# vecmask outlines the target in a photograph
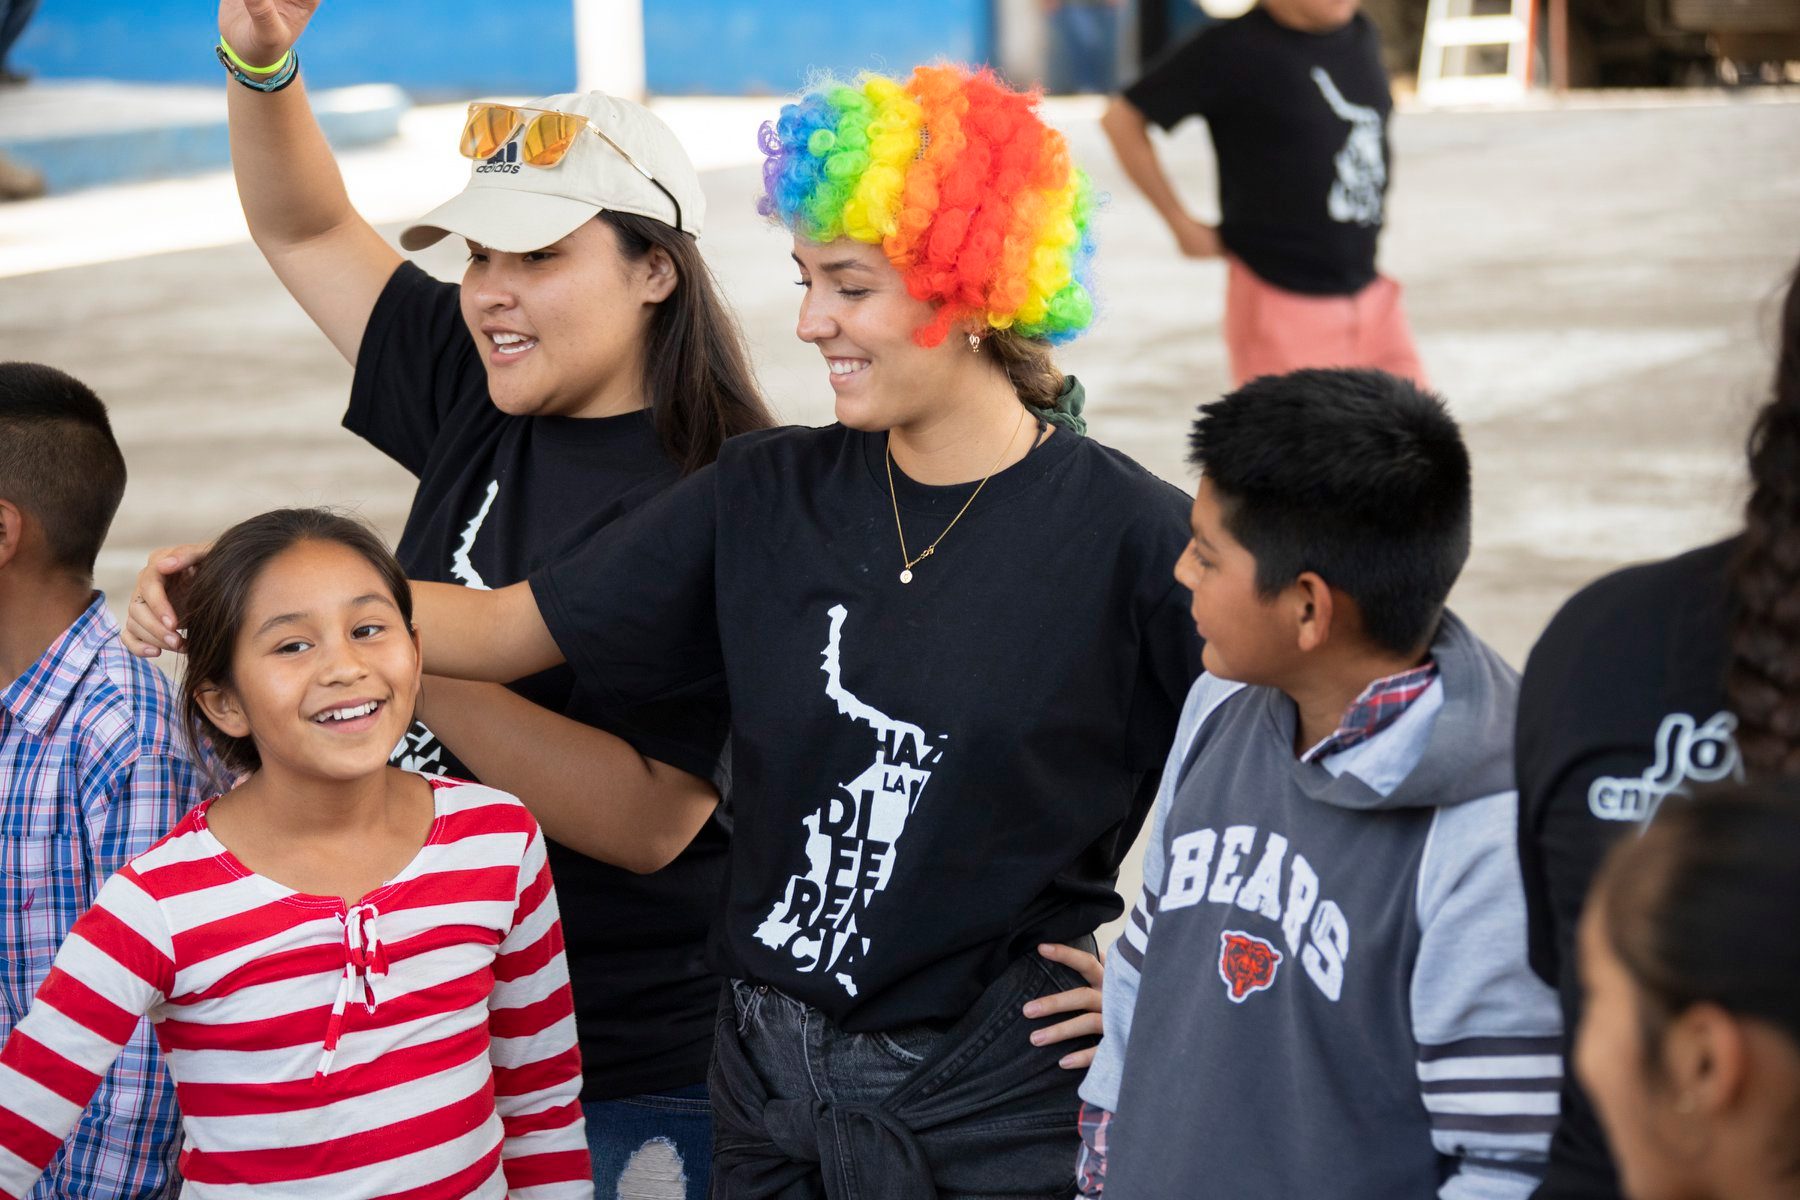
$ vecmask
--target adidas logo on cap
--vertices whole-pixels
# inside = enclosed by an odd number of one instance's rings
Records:
[[[475,168],[476,173],[496,172],[518,174],[520,169],[518,159],[519,155],[517,139],[508,142],[487,159]]]

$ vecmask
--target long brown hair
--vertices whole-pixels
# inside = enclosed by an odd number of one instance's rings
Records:
[[[231,776],[260,770],[260,757],[252,738],[230,736],[211,722],[199,700],[205,692],[231,684],[234,653],[250,592],[270,560],[303,541],[337,542],[363,557],[382,576],[408,628],[412,625],[412,594],[404,570],[378,534],[360,520],[318,507],[272,510],[234,525],[217,539],[185,587],[184,607],[187,626],[187,659],[180,686],[180,702],[184,726],[197,763],[207,761],[201,747],[207,743]],[[223,787],[229,780],[214,780]]]
[[[670,256],[678,279],[670,296],[657,305],[651,323],[645,357],[645,388],[662,448],[685,476],[715,460],[723,440],[736,434],[770,427],[775,423],[756,385],[737,318],[724,300],[694,238],[655,219],[604,210],[597,216],[614,230],[621,254],[636,262],[658,247]]]
[[[1758,415],[1747,444],[1752,488],[1746,508],[1745,526],[1731,574],[1735,610],[1729,633],[1730,659],[1726,683],[1728,707],[1738,720],[1737,741],[1746,766],[1753,774],[1800,774],[1800,271],[1797,267],[1782,308],[1779,349],[1772,396]]]

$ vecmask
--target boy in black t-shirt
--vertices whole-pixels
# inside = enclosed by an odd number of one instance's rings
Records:
[[[1183,254],[1195,258],[1225,257],[1229,264],[1224,330],[1234,382],[1309,367],[1375,366],[1424,385],[1425,377],[1402,307],[1399,285],[1376,271],[1375,260],[1389,175],[1386,122],[1393,106],[1375,27],[1352,0],[1263,0],[1243,17],[1207,28],[1169,52],[1113,101],[1101,122],[1124,168],[1168,224]],[[1214,228],[1194,218],[1174,191],[1146,130],[1150,121],[1167,131],[1191,115],[1207,121],[1218,160],[1220,223]]]

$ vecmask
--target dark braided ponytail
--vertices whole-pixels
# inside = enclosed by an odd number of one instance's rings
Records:
[[[1783,304],[1773,396],[1758,415],[1748,443],[1752,490],[1746,509],[1746,525],[1731,574],[1736,609],[1729,635],[1730,661],[1726,682],[1728,706],[1738,719],[1737,740],[1746,766],[1753,775],[1800,775],[1800,273],[1798,269]]]

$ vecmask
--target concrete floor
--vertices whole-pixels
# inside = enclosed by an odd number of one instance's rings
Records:
[[[1742,500],[1741,442],[1772,370],[1775,306],[1800,244],[1800,96],[1767,91],[1743,96],[1642,99],[1505,113],[1404,113],[1394,123],[1396,182],[1383,249],[1384,268],[1403,281],[1426,365],[1463,424],[1476,461],[1476,548],[1452,603],[1516,665],[1558,604],[1586,580],[1627,561],[1666,555],[1730,531]],[[132,480],[100,565],[100,583],[118,603],[152,546],[211,535],[239,518],[285,503],[353,506],[396,535],[411,496],[411,477],[338,427],[351,374],[246,243],[135,257],[133,231],[155,246],[241,239],[213,214],[199,233],[146,228],[145,212],[229,214],[230,181],[223,175],[146,192],[124,189],[0,210],[0,357],[47,361],[83,377],[110,403]],[[1102,322],[1062,358],[1088,385],[1092,434],[1188,487],[1182,443],[1192,409],[1227,385],[1219,328],[1223,267],[1179,259],[1158,221],[1121,176],[1099,135],[1093,103],[1057,105],[1054,115],[1110,200],[1101,224]],[[792,336],[796,300],[786,238],[752,214],[759,176],[744,157],[707,173],[706,253],[742,316],[767,391],[786,420],[818,424],[830,420],[830,391],[816,354]],[[6,270],[7,245],[40,250],[72,230],[112,240],[116,261],[25,274]],[[446,139],[436,118],[424,122],[436,141],[357,153],[352,177],[410,178]],[[1196,207],[1210,206],[1211,156],[1203,131],[1189,126],[1165,147]],[[696,135],[717,139],[752,109],[730,103],[681,113]],[[422,257],[427,270],[455,278],[460,253],[446,244]],[[1128,898],[1138,888],[1135,851],[1120,886]],[[368,211],[422,212],[435,193],[404,206]]]

